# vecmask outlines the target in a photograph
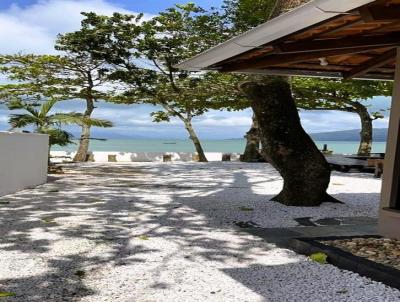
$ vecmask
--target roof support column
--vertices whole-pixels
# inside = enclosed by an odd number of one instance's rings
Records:
[[[379,218],[379,233],[388,237],[400,239],[400,46],[397,48],[396,69],[394,87],[390,116],[388,135],[384,166],[380,207]]]

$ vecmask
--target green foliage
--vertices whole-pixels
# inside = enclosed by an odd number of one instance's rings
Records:
[[[10,110],[18,110],[19,112],[10,115],[9,122],[12,128],[24,128],[28,126],[34,126],[36,132],[50,135],[50,145],[65,145],[71,143],[72,135],[61,129],[61,125],[71,124],[80,126],[85,125],[104,127],[111,127],[112,123],[108,121],[99,119],[93,119],[80,113],[73,112],[67,113],[50,113],[56,103],[63,100],[74,99],[96,100],[109,98],[109,94],[97,88],[101,87],[105,71],[91,61],[87,61],[85,57],[74,57],[47,55],[22,55],[18,54],[0,56],[0,73],[5,74],[12,83],[0,85],[0,97],[7,105]]]
[[[57,113],[51,114],[50,112],[58,101],[52,98],[41,103],[33,103],[25,102],[19,99],[14,99],[8,103],[8,108],[11,110],[18,110],[22,113],[12,114],[10,115],[9,122],[12,128],[24,128],[33,125],[35,128],[35,132],[49,135],[50,145],[58,145],[63,146],[71,143],[72,135],[66,131],[61,129],[61,125],[70,124],[76,124],[80,125],[87,124],[104,127],[108,127],[113,126],[111,122],[105,120],[95,119],[85,117],[81,114],[73,112],[69,113]]]
[[[10,292],[8,292],[0,291],[0,298],[7,297],[15,297],[16,295],[16,293]]]
[[[44,98],[50,98],[59,100],[76,99],[81,99],[106,100],[110,97],[110,93],[96,88],[101,88],[105,81],[109,71],[101,65],[101,62],[91,61],[84,57],[77,56],[39,55],[25,55],[18,54],[14,55],[4,55],[0,56],[0,72],[7,76],[8,79],[12,81],[10,84],[0,85],[0,99],[7,101],[11,101],[14,97],[31,102],[37,102]]]
[[[292,81],[293,92],[299,107],[307,109],[318,108],[325,108],[330,109],[341,108],[345,108],[349,105],[348,101],[357,101],[370,99],[376,96],[390,96],[392,92],[392,82],[372,81],[350,80],[327,79],[294,77]]]
[[[225,0],[223,6],[224,12],[225,12],[224,16],[227,23],[231,25],[231,30],[232,34],[236,34],[241,33],[257,26],[271,19],[275,12],[279,3],[279,0]]]
[[[292,79],[292,87],[294,96],[298,107],[307,110],[338,110],[352,112],[357,112],[357,106],[364,106],[359,101],[370,99],[376,96],[390,96],[392,92],[392,82],[372,81],[350,80],[307,78],[296,77]],[[371,113],[374,118],[382,118],[383,116],[380,112]]]
[[[329,263],[327,261],[328,255],[322,252],[317,252],[310,255],[310,259],[321,264],[325,264]]]
[[[37,132],[42,134],[46,134],[49,135],[49,142],[50,146],[54,145],[65,146],[72,143],[72,141],[73,135],[68,132],[59,128],[55,128],[43,127],[39,129],[38,128]]]
[[[237,101],[241,98],[236,87],[239,76],[226,74],[199,72],[190,72],[177,69],[175,65],[211,47],[228,38],[219,13],[215,10],[208,12],[192,3],[184,5],[178,5],[161,12],[150,20],[143,20],[142,15],[128,15],[116,13],[109,17],[97,15],[93,13],[84,13],[85,18],[82,22],[82,28],[77,32],[64,35],[64,37],[74,37],[74,43],[63,43],[69,45],[68,50],[79,53],[89,53],[92,58],[106,61],[112,70],[107,78],[120,86],[113,100],[117,103],[133,104],[140,103],[152,104],[158,107],[152,115],[155,122],[166,122],[174,118],[180,119],[184,124],[199,153],[201,153],[200,144],[191,124],[193,118],[201,115],[211,109],[221,110],[225,108],[232,109],[241,109],[249,106]]]
[[[170,121],[170,117],[168,113],[164,111],[155,111],[157,112],[152,112],[151,115],[153,117],[153,121],[156,122],[168,122]]]

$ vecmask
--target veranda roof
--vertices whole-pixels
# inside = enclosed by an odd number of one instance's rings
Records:
[[[395,68],[396,47],[400,46],[400,0],[314,0],[292,11],[278,17],[180,64],[176,67],[187,70],[218,70],[224,72],[258,73],[280,75],[299,75],[325,77],[374,79],[393,80]]]

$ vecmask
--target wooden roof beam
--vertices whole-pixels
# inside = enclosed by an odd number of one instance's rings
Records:
[[[247,69],[258,69],[265,68],[282,64],[286,64],[295,63],[318,59],[320,58],[340,55],[360,53],[372,50],[378,47],[372,47],[368,48],[362,47],[353,47],[355,48],[350,48],[321,51],[308,52],[304,53],[291,54],[273,54],[256,59],[251,59],[251,61],[245,61],[234,63],[227,64],[222,66],[214,66],[218,69],[223,72],[229,72],[242,70]]]
[[[358,77],[367,73],[375,69],[385,65],[394,61],[397,53],[396,48],[393,49],[388,51],[378,56],[371,59],[357,67],[353,68],[351,71],[344,73],[344,78],[347,79]]]
[[[271,68],[267,69],[253,69],[243,70],[242,73],[257,74],[273,75],[294,76],[319,77],[336,78],[342,78],[343,74],[340,72],[318,71],[308,71],[300,69],[284,69]],[[365,75],[358,77],[358,79],[371,79],[389,81],[393,80],[393,73],[391,74],[374,73],[370,73]]]
[[[334,34],[336,33],[347,29],[360,24],[364,24],[365,23],[364,20],[360,19],[362,20],[354,20],[337,27],[332,29],[327,30],[324,32],[323,32],[316,35],[314,36],[317,37]]]
[[[398,6],[372,6],[370,7],[363,7],[359,9],[359,13],[362,19],[366,22],[400,22],[400,7]]]
[[[275,48],[281,53],[293,53],[310,52],[330,50],[338,50],[348,48],[361,47],[370,48],[374,47],[376,48],[380,47],[382,48],[388,46],[395,46],[400,45],[400,32],[396,32],[388,34],[380,34],[360,36],[354,36],[342,38],[319,39],[308,41],[300,41],[296,42],[282,43],[278,44]]]

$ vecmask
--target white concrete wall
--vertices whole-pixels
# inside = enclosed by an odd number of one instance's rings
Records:
[[[36,186],[45,183],[47,179],[48,141],[48,136],[39,134],[23,133],[0,132],[0,196],[13,193],[20,190]]]
[[[182,161],[186,162],[193,161],[194,153],[176,152],[111,152],[113,151],[105,152],[95,151],[93,153],[95,162],[108,162],[108,155],[116,155],[117,162],[163,162],[163,154],[168,154],[172,156],[172,161]],[[52,158],[52,162],[61,162],[68,159],[72,160],[76,152],[52,151],[51,154],[54,158]],[[209,161],[221,161],[223,153],[219,152],[206,152],[205,155]],[[239,159],[240,154],[232,153],[231,160],[234,161],[240,160]]]

